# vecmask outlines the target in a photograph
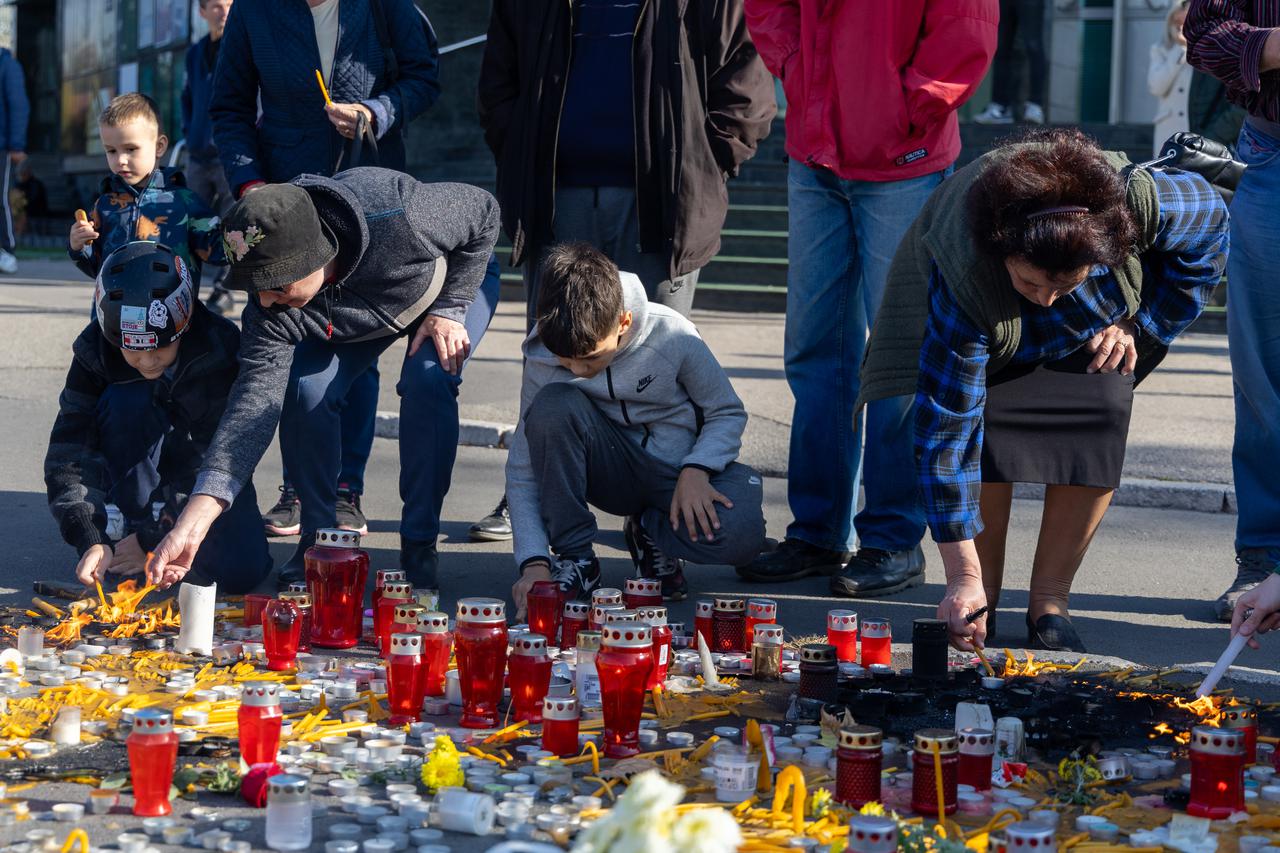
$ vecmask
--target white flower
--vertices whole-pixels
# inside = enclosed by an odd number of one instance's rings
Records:
[[[676,849],[669,840],[675,806],[683,799],[686,790],[681,786],[667,781],[656,771],[648,771],[633,778],[628,788],[611,809],[578,836],[572,849],[576,853],[671,853]]]
[[[690,811],[678,819],[672,827],[671,842],[674,848],[684,853],[734,853],[743,842],[739,825],[726,810],[719,808],[708,808]]]

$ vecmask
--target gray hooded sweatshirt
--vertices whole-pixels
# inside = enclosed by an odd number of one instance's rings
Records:
[[[515,432],[507,464],[507,492],[514,536],[514,555],[517,567],[534,557],[550,557],[548,538],[541,516],[539,486],[533,473],[524,427],[526,413],[540,390],[549,383],[564,382],[576,386],[651,455],[677,468],[693,466],[718,474],[737,458],[748,417],[725,372],[691,322],[667,307],[650,303],[637,276],[621,273],[625,308],[632,312],[633,322],[610,366],[592,378],[576,378],[542,343],[536,326],[522,346],[525,363],[521,395],[521,418]]]

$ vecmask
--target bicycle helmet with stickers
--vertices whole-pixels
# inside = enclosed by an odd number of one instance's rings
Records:
[[[129,350],[146,351],[164,347],[176,341],[188,327],[193,313],[194,291],[189,266],[168,247],[158,243],[137,241],[113,251],[103,262],[97,278],[95,293],[96,319],[104,336],[116,347]]]

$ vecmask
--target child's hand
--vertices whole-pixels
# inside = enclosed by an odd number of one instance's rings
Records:
[[[536,581],[552,580],[549,563],[542,561],[538,561],[527,564],[520,578],[512,588],[512,596],[516,606],[515,620],[519,621],[525,618],[527,606],[527,595]]]
[[[668,516],[673,529],[678,531],[682,517],[692,542],[698,540],[698,528],[702,531],[707,540],[713,540],[720,525],[714,505],[717,501],[729,510],[734,506],[726,496],[718,492],[710,483],[710,474],[698,468],[686,467],[680,473]]]
[[[81,558],[76,568],[76,579],[87,587],[92,587],[102,580],[111,562],[112,556],[112,550],[109,545],[101,544],[95,544],[89,548]]]
[[[146,566],[146,554],[140,545],[136,534],[131,534],[116,544],[109,572],[123,576],[130,576],[142,574]]]
[[[1280,596],[1280,575],[1273,574],[1253,589],[1240,596],[1233,612],[1231,633],[1233,637],[1238,633],[1249,637],[1249,645],[1256,649],[1260,647],[1253,635],[1266,633],[1280,626]]]
[[[71,227],[69,240],[71,249],[76,252],[80,252],[85,246],[91,243],[100,236],[90,221],[78,221]]]

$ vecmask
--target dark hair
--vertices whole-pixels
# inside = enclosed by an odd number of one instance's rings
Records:
[[[551,249],[542,264],[536,313],[540,339],[550,352],[560,357],[573,358],[585,356],[597,349],[602,341],[617,328],[624,306],[619,268],[603,253],[584,241],[557,245]]]
[[[117,96],[112,99],[99,116],[99,124],[109,127],[117,127],[129,121],[139,118],[149,119],[159,131],[161,127],[159,107],[155,101],[145,94],[135,92]]]
[[[1108,163],[1095,142],[1077,130],[1037,131],[1010,144],[1031,143],[985,170],[968,191],[967,206],[973,237],[980,251],[997,258],[1018,257],[1056,277],[1095,264],[1118,265],[1132,252],[1137,231],[1128,207],[1125,181],[1115,167]]]

